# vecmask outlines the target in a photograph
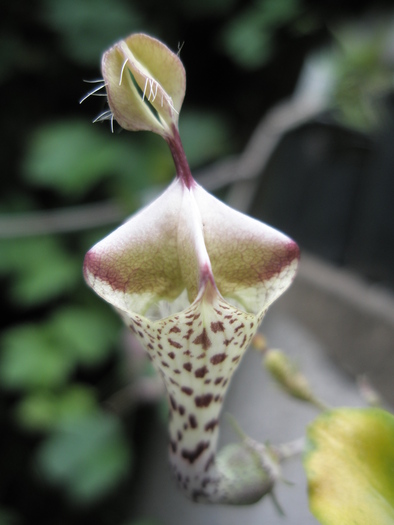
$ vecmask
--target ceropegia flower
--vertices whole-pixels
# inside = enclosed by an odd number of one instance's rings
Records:
[[[133,34],[127,38],[117,43],[104,54],[102,60],[102,70],[108,97],[108,102],[113,115],[119,124],[125,129],[134,131],[141,130],[149,130],[164,136],[170,134],[173,125],[177,126],[179,113],[184,98],[186,82],[185,70],[178,56],[170,51],[166,46],[159,41],[144,34]]]
[[[227,459],[216,460],[219,417],[224,397],[232,376],[268,307],[290,284],[295,274],[298,260],[298,247],[291,239],[266,225],[233,210],[209,194],[195,182],[188,167],[175,122],[163,118],[159,120],[168,124],[170,132],[163,134],[173,154],[177,175],[173,183],[158,199],[138,213],[90,250],[85,257],[84,272],[87,283],[117,310],[148,352],[153,363],[164,379],[170,404],[170,461],[180,485],[193,499],[215,502],[244,503],[259,499],[272,485],[273,469],[257,467],[258,475],[248,475],[257,458],[249,449],[240,447],[237,454],[227,454]],[[119,121],[125,112],[128,128],[132,129],[133,100],[128,109],[122,97],[118,106],[110,93],[120,76],[128,77],[131,59],[126,63],[115,54],[114,63],[109,64],[110,56],[107,52],[104,56],[104,74],[112,110]],[[136,121],[141,122],[140,106],[136,103]],[[241,455],[244,461],[241,468],[236,470]],[[149,64],[149,54],[145,53],[145,63]],[[112,76],[105,76],[109,69]]]

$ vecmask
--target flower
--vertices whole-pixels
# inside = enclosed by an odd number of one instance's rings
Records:
[[[114,307],[147,351],[154,365],[164,379],[170,406],[170,461],[180,485],[192,499],[232,503],[255,500],[257,494],[263,495],[272,484],[265,475],[257,475],[260,485],[253,487],[253,496],[244,494],[245,490],[234,485],[236,477],[227,474],[225,463],[216,461],[219,416],[223,400],[231,378],[270,304],[289,286],[295,276],[299,255],[298,247],[292,240],[269,226],[231,209],[208,193],[193,179],[183,150],[171,104],[161,106],[151,99],[161,118],[155,123],[134,92],[132,96],[116,87],[125,67],[131,67],[135,78],[142,86],[144,78],[123,44],[116,44],[103,58],[103,68],[111,108],[117,120],[128,129],[135,129],[136,124],[157,131],[159,124],[173,155],[177,176],[168,189],[153,203],[139,212],[89,251],[85,257],[84,270],[85,279],[94,291]],[[153,54],[155,68],[157,57],[152,50],[159,49],[162,54],[164,45],[151,48],[152,38],[131,36],[126,41],[140,61],[148,64],[143,72],[156,69],[150,65],[150,54],[133,45],[145,41]],[[182,97],[175,98],[177,91],[174,79],[172,102],[178,108]],[[184,86],[183,76],[179,75],[182,90]],[[168,64],[174,64],[172,54]]]
[[[268,307],[290,284],[295,274],[298,260],[298,249],[295,243],[279,232],[226,206],[193,182],[190,188],[178,176],[170,187],[155,201],[91,249],[86,256],[84,268],[86,281],[101,297],[114,306],[148,352],[154,365],[160,372],[165,382],[171,406],[170,434],[172,463],[181,482],[191,478],[189,470],[198,466],[201,477],[211,461],[216,447],[219,414],[228,384]]]
[[[178,124],[178,118],[184,97],[186,84],[186,77],[184,68],[178,56],[172,52],[161,42],[145,34],[132,34],[127,38],[117,43],[104,53],[102,60],[102,70],[108,97],[108,102],[113,115],[120,125],[125,129],[134,131],[139,130],[150,130],[163,136],[170,135],[172,126]]]

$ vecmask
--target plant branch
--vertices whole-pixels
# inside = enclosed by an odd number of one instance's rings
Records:
[[[105,202],[53,210],[18,214],[5,214],[0,217],[0,238],[13,238],[60,233],[65,233],[90,229],[117,223],[124,220],[124,213],[114,202],[106,201]]]

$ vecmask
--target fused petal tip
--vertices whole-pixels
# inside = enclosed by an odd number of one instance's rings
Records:
[[[179,57],[161,42],[145,34],[132,34],[127,38],[117,43],[104,54],[102,60],[102,71],[108,95],[108,102],[113,115],[119,124],[125,129],[134,131],[141,130],[149,130],[164,136],[172,135],[172,126],[177,127],[179,114],[185,93],[186,77],[184,69]]]

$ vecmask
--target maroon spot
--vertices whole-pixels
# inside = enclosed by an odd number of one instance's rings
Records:
[[[198,502],[199,500],[203,500],[209,496],[209,495],[206,491],[202,490],[194,490],[192,493],[191,497],[194,502]]]
[[[194,316],[193,312],[192,314],[190,314],[184,317],[187,318],[190,319],[188,318],[193,318]]]
[[[239,330],[243,328],[244,328],[244,324],[243,323],[234,329],[234,333],[235,333]]]
[[[205,353],[200,354],[198,357],[197,355],[197,359],[201,359],[205,357]]]
[[[165,361],[161,361],[161,364],[165,367],[169,367],[169,366]]]
[[[138,330],[138,334],[142,339],[144,336],[143,332],[139,331]]]
[[[176,369],[174,371],[175,374],[180,374],[181,373],[180,370]]]
[[[217,426],[219,422],[218,419],[213,419],[206,424],[204,428],[206,432],[211,431],[213,431],[216,426]]]
[[[192,326],[194,324],[193,321],[192,321],[185,323],[187,326]]]
[[[162,350],[163,348],[164,347],[160,344],[158,344],[158,348]]]
[[[168,352],[168,356],[172,359],[176,358],[175,357],[175,356],[174,352],[170,352],[169,354]]]
[[[230,315],[227,315],[223,318],[228,319],[232,319],[233,315],[232,317],[232,314],[228,314]]]
[[[215,396],[214,401],[217,402],[222,401],[222,398],[219,394]]]
[[[209,478],[204,478],[201,483],[202,488],[205,488],[210,482],[211,484],[211,479]]]
[[[185,413],[185,407],[181,405],[180,406],[179,404],[178,409],[180,415],[184,415]]]
[[[215,354],[215,355],[211,357],[210,362],[214,365],[218,364],[222,362],[227,358],[227,354],[223,353],[219,353],[221,354]]]
[[[159,334],[157,337],[157,340],[161,340],[161,336]]]
[[[172,409],[175,410],[177,409],[177,406],[175,401],[173,397],[170,394],[169,398]]]
[[[219,332],[217,331],[223,332],[224,330],[224,326],[222,322],[220,321],[216,322],[211,322],[211,330],[215,333]]]
[[[215,308],[214,307],[215,312],[219,315],[222,315],[222,312],[219,310]]]
[[[200,408],[207,407],[209,406],[212,400],[213,396],[212,394],[203,394],[205,395],[195,397],[195,402],[196,406]]]
[[[223,341],[223,343],[226,347],[232,342],[234,338],[232,337],[230,340],[226,339]]]
[[[250,328],[253,328],[254,324],[252,321],[250,324]]]
[[[194,374],[196,378],[202,378],[209,372],[208,368],[204,365],[204,366],[196,370]]]
[[[201,314],[199,313],[194,315],[194,320],[198,319],[199,318]]]
[[[178,383],[174,380],[171,378],[170,379],[169,377],[171,384],[178,386],[179,386],[179,383]]]
[[[243,340],[241,343],[241,347],[245,344],[247,337],[245,334]]]
[[[185,431],[189,428],[188,427],[187,423],[184,423],[183,428]]]
[[[170,440],[170,445],[173,453],[176,453],[177,447],[177,443],[172,440]]]
[[[160,357],[162,356],[162,353],[158,351],[159,352],[157,352]]]
[[[189,329],[186,335],[182,337],[185,338],[183,339],[189,340],[190,337],[194,331],[193,329]]]
[[[185,351],[183,354],[186,355],[189,355],[187,356],[191,355],[191,354],[190,350]]]
[[[196,429],[198,425],[196,417],[192,414],[190,415],[189,416],[189,421],[191,428]]]
[[[223,380],[223,377],[218,377],[217,379],[216,377],[214,384],[216,385],[220,384]]]
[[[177,333],[181,332],[181,328],[180,330],[176,325],[172,327],[169,331],[169,333]]]
[[[219,304],[219,306],[223,309],[227,309],[225,310],[231,309],[229,307],[223,304]]]
[[[196,344],[201,344],[204,350],[206,350],[212,345],[211,341],[208,336],[205,328],[203,328],[203,331],[194,339],[193,343]]]
[[[235,363],[239,361],[241,356],[237,356],[233,358],[232,361],[233,362]]]
[[[210,384],[211,383],[211,379],[208,379],[204,381],[204,384]]]
[[[168,341],[170,345],[174,347],[180,349],[178,348],[182,348],[182,345],[179,343],[169,338]]]
[[[182,457],[187,460],[188,460],[190,464],[193,464],[196,460],[209,446],[209,442],[199,442],[194,450],[190,450],[184,449],[182,451]]]
[[[191,395],[193,394],[193,389],[192,389],[189,387],[187,387],[183,386],[182,388],[181,386],[181,391],[185,393],[185,394],[190,396]]]
[[[181,441],[183,437],[182,433],[181,433],[178,429],[177,434],[178,441]]]
[[[214,462],[214,454],[211,454],[205,466],[204,471],[206,472],[213,466]]]
[[[154,349],[153,345],[149,343],[147,346],[149,349],[153,350]]]
[[[223,385],[221,386],[225,387],[227,385],[228,381],[228,379],[226,379],[223,383]]]
[[[187,364],[186,362],[183,366],[183,367],[186,371],[191,372],[192,368],[192,364],[189,362]]]

